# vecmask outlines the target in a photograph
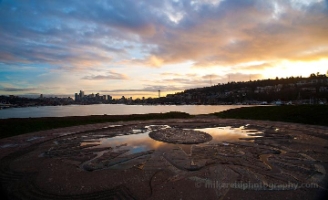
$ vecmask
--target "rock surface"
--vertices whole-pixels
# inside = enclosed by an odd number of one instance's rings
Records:
[[[211,140],[212,140],[212,136],[209,134],[203,132],[191,130],[175,129],[163,129],[165,130],[153,131],[149,133],[150,138],[157,140],[169,143],[182,144],[197,144],[207,142]]]
[[[235,120],[197,117],[193,119],[138,121],[125,122],[121,127],[116,123],[105,123],[57,129],[32,133],[0,140],[0,173],[1,189],[11,199],[194,199],[322,199],[326,193],[328,180],[327,174],[328,166],[328,127],[277,122],[246,120]],[[218,126],[246,127],[262,131],[261,137],[249,138],[233,141],[217,142],[208,139],[207,135],[192,129],[197,129]],[[147,135],[154,133],[166,138],[176,138],[168,143],[155,141],[145,149],[142,140],[136,140]],[[183,144],[175,141],[193,141],[200,136],[206,141]],[[130,137],[137,141],[120,142],[120,138]],[[151,129],[148,125],[155,125]],[[184,135],[182,130],[189,134]]]

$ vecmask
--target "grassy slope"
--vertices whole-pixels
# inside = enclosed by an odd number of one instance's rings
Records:
[[[88,124],[108,122],[124,121],[139,120],[164,119],[181,118],[187,118],[191,117],[189,114],[180,112],[167,112],[169,113],[151,114],[145,114],[123,115],[102,115],[84,116],[66,117],[32,118],[26,118],[22,119],[18,118],[10,119],[0,119],[0,139],[3,138],[36,131],[58,128],[65,127]]]
[[[328,105],[301,105],[299,106],[270,106],[248,107],[240,108],[229,110],[213,114],[218,117],[223,118],[250,119],[263,120],[280,121],[300,123],[318,125],[328,126]]]

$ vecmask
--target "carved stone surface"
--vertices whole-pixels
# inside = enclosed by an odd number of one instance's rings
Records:
[[[165,129],[163,130],[150,132],[149,135],[150,137],[156,140],[165,142],[169,143],[182,144],[195,144],[207,142],[211,140],[212,140],[212,136],[209,134],[203,132],[191,130],[175,129]]]
[[[0,181],[3,191],[12,199],[149,199],[280,199],[317,199],[327,190],[328,150],[328,127],[315,126],[277,122],[242,120],[234,120],[198,117],[194,119],[139,121],[124,122],[124,124],[105,123],[57,129],[32,133],[0,140]],[[216,136],[201,132],[196,130],[210,127],[236,127],[242,131],[248,131],[255,137],[241,138],[231,141],[218,141]],[[228,128],[232,135],[234,129]]]

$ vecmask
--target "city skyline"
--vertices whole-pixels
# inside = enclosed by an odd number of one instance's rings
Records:
[[[148,1],[132,1],[128,0],[91,2],[87,1],[40,1],[0,0],[0,95],[52,94],[71,95],[81,90],[88,94],[99,93],[117,98],[123,96],[137,98],[159,96],[164,96],[187,89],[208,86],[219,83],[226,83],[230,81],[244,81],[279,77],[300,76],[306,77],[313,73],[327,74],[328,66],[328,0],[249,1],[237,0],[215,0],[193,1],[182,0]]]

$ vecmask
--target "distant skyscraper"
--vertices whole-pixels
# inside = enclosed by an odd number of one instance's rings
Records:
[[[80,90],[80,95],[79,93],[81,99],[82,98],[84,97],[84,91]]]
[[[80,92],[79,93],[75,93],[75,101],[80,101],[86,103],[91,103],[95,101],[95,100],[100,101],[108,101],[106,100],[110,101],[112,100],[112,96],[108,95],[102,95],[99,93],[94,94],[94,93],[87,95],[83,92],[85,91],[80,90]],[[124,99],[126,98],[124,97],[123,97]]]
[[[75,101],[78,101],[79,99],[79,94],[77,93],[75,93]]]

